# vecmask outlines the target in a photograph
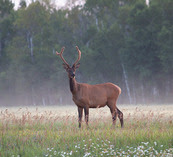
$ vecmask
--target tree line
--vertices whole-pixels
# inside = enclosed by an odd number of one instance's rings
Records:
[[[75,0],[73,3],[67,3],[66,7],[57,9],[49,0],[37,0],[27,5],[25,0],[21,0],[19,8],[15,11],[14,4],[9,0],[0,0],[0,105],[45,105],[68,104],[72,103],[67,74],[63,68],[61,60],[56,56],[56,51],[60,51],[62,46],[65,46],[64,57],[71,64],[76,60],[77,54],[75,47],[77,45],[82,52],[81,63],[80,67],[76,75],[77,82],[84,82],[92,84],[111,82],[116,84],[121,87],[122,93],[119,99],[119,103],[143,104],[150,103],[173,103],[173,97],[173,8],[173,0],[150,0],[148,5],[144,0],[86,0],[84,5],[77,4]]]

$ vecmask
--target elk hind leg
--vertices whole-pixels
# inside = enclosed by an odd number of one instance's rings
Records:
[[[121,124],[121,128],[123,128],[124,127],[123,114],[117,107],[118,117],[119,119]]]
[[[84,108],[78,107],[78,111],[79,119],[78,120],[79,124],[79,128],[81,128],[81,125],[83,113],[83,109]]]
[[[117,109],[114,109],[113,113],[112,114],[113,125],[114,127],[118,116]]]
[[[116,121],[118,114],[117,110],[115,106],[115,104],[111,103],[108,102],[108,106],[110,109],[111,115],[112,113],[113,126],[115,126]]]

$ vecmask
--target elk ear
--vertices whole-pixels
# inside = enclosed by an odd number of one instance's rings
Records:
[[[75,69],[79,68],[80,64],[81,63],[76,63],[78,64],[75,64],[71,67],[74,69]]]
[[[75,67],[76,69],[79,68],[80,64],[81,63],[77,63],[77,65]]]
[[[69,67],[69,66],[64,63],[63,62],[63,66],[66,71],[68,71]]]

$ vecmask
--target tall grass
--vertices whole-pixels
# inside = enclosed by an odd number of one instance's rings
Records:
[[[172,115],[163,114],[161,112],[157,114],[151,110],[150,110],[144,115],[140,109],[136,108],[132,114],[125,112],[125,127],[121,130],[120,124],[117,120],[116,128],[112,127],[111,118],[110,116],[100,115],[96,117],[91,117],[88,128],[83,122],[81,130],[78,128],[77,115],[65,115],[61,116],[54,113],[54,109],[50,110],[45,109],[45,111],[41,112],[36,108],[34,113],[31,109],[24,110],[19,108],[15,110],[5,109],[1,109],[0,122],[0,156],[5,157],[20,156],[24,157],[45,156],[172,156],[173,152],[173,132]],[[124,105],[124,112],[126,108]]]

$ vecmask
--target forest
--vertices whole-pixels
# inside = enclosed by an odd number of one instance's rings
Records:
[[[25,0],[21,0],[18,8],[14,10],[14,5],[11,0],[0,0],[0,106],[31,105],[54,105],[73,104],[69,87],[69,82],[67,74],[63,68],[61,59],[56,55],[56,51],[60,52],[61,48],[65,45],[65,49],[63,54],[65,59],[71,64],[75,61],[78,54],[74,46],[78,46],[82,54],[80,62],[80,66],[76,73],[76,80],[82,83],[97,84],[107,82],[111,82],[121,87],[122,92],[117,103],[126,104],[169,104],[173,103],[173,11],[173,0],[150,0],[148,4],[143,0],[86,0],[82,5],[74,0],[67,4],[62,8],[58,8],[49,0],[36,0],[28,5]]]

